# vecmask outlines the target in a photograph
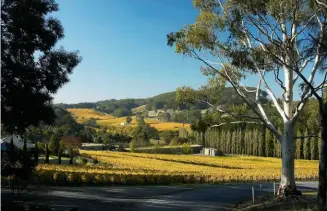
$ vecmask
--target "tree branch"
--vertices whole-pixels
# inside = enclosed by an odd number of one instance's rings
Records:
[[[241,92],[240,91],[230,78],[223,74],[222,74],[215,68],[210,64],[200,57],[198,55],[193,49],[189,49],[189,51],[193,53],[196,59],[197,59],[205,64],[213,70],[219,75],[223,78],[230,82],[233,88],[244,101],[253,111],[260,119],[266,127],[270,129],[278,140],[281,141],[281,136],[275,127],[270,120],[266,117],[264,118],[252,105],[246,98],[244,94]],[[222,62],[221,60],[222,65],[225,66]]]
[[[243,123],[252,124],[261,124],[261,125],[264,123],[256,122],[251,121],[253,122],[247,121],[236,121],[234,122],[229,122],[223,123],[216,125],[211,125],[208,130],[212,129],[210,128],[218,127],[228,124],[239,124]]]
[[[327,8],[327,3],[321,2],[323,1],[316,0],[316,3]]]

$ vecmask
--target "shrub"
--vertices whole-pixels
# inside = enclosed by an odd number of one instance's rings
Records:
[[[45,147],[44,143],[41,142],[37,142],[37,145],[38,149],[43,150],[45,149]]]
[[[171,140],[169,144],[171,146],[177,145],[177,142],[175,140]]]
[[[135,146],[135,142],[136,141],[132,140],[129,145],[130,149],[130,152],[134,152]]]
[[[86,158],[81,158],[81,161],[83,165],[86,165],[87,161],[88,162]]]
[[[87,161],[88,162],[86,158],[80,157],[79,156],[76,160],[76,163],[79,164],[86,165]]]
[[[93,159],[93,164],[98,164],[99,163],[97,159]]]
[[[188,140],[189,139],[180,137],[177,137],[173,138],[169,145],[180,145],[188,142]]]
[[[185,142],[182,146],[182,154],[192,154],[193,152],[193,150],[190,144],[185,144]]]

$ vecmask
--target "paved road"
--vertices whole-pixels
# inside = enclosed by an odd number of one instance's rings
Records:
[[[260,184],[248,184],[214,185],[156,186],[127,186],[95,187],[50,187],[32,188],[24,198],[28,201],[36,201],[40,204],[51,204],[56,210],[70,210],[66,208],[77,208],[81,211],[114,210],[120,210],[129,211],[133,210],[146,211],[164,211],[168,210],[181,211],[192,211],[201,210],[206,211],[227,210],[232,207],[237,203],[251,199],[252,187],[254,187],[256,196],[260,194]],[[300,190],[304,191],[317,190],[318,182],[298,182],[297,185]],[[262,188],[263,195],[269,192],[273,192],[273,183],[263,183]],[[1,196],[2,200],[6,200],[10,196],[8,190],[2,189]]]

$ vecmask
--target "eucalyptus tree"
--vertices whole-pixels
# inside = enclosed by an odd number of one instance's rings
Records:
[[[216,76],[222,81],[233,87],[249,108],[255,113],[257,117],[273,134],[282,146],[282,161],[281,180],[277,195],[281,196],[298,193],[295,183],[294,162],[294,126],[308,100],[312,96],[312,92],[307,86],[297,87],[299,76],[296,72],[306,72],[306,78],[309,84],[314,84],[317,74],[324,64],[326,59],[322,54],[322,45],[317,45],[313,49],[314,41],[307,38],[310,34],[321,41],[324,37],[327,14],[325,10],[313,10],[311,0],[250,0],[246,1],[238,0],[193,0],[194,6],[200,11],[195,23],[183,27],[180,31],[167,34],[168,45],[175,46],[175,52],[195,58],[203,63],[201,70],[205,75]],[[261,87],[267,92],[283,123],[283,132],[281,133],[273,122],[259,99]],[[257,78],[258,82],[255,89],[247,87],[244,79],[250,75]],[[272,82],[278,86],[282,94],[278,99],[277,90],[272,88]],[[294,99],[295,91],[300,96],[300,100],[295,103]],[[247,93],[256,93],[254,97]]]

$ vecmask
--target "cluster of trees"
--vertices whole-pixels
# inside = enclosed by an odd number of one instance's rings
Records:
[[[241,154],[258,156],[281,157],[281,144],[271,131],[263,124],[259,121],[249,120],[240,121],[237,117],[231,115],[223,118],[218,112],[207,112],[191,124],[192,133],[190,133],[182,128],[179,131],[179,137],[194,137],[196,143],[209,147],[214,147],[220,149],[222,152],[232,154]],[[294,148],[295,146],[295,159],[311,159],[315,160],[319,159],[320,139],[319,135],[320,129],[320,125],[318,107],[318,102],[314,99],[310,99],[304,109],[303,114],[298,120],[296,126]],[[277,126],[277,130],[281,133],[283,132],[283,123],[276,112],[273,112],[272,108],[266,105],[266,109],[270,112],[272,122]],[[242,110],[247,110],[246,107],[242,107],[235,106],[233,110],[239,109],[238,114]]]
[[[106,113],[111,114],[117,117],[122,117],[132,115],[132,109],[144,105],[147,111],[152,110],[156,110],[161,109],[165,110],[169,109],[178,110],[182,112],[177,112],[172,115],[165,113],[158,117],[164,121],[171,121],[185,123],[189,123],[198,117],[201,110],[209,108],[207,104],[203,102],[196,102],[192,104],[181,102],[176,100],[176,96],[177,92],[172,92],[164,93],[153,97],[145,99],[133,99],[109,100],[101,101],[94,103],[63,104],[58,104],[55,106],[62,108],[88,108],[95,109],[102,112]],[[230,87],[227,87],[219,97],[219,99],[216,103],[216,105],[222,105],[226,106],[243,104],[242,98]],[[267,93],[263,91],[259,98],[262,100],[262,104],[268,102],[266,97]],[[254,93],[250,93],[249,96],[254,97]]]
[[[150,138],[151,139],[158,139],[159,137],[159,133],[157,129],[153,127],[152,127],[144,121],[144,116],[138,115],[136,116],[137,126],[137,127],[133,129],[132,134],[133,139],[131,144],[134,146],[145,146],[149,145]]]
[[[170,141],[176,137],[179,137],[179,131],[167,130],[159,132],[159,135],[161,139],[165,141],[165,143],[169,143]]]
[[[251,125],[242,124],[238,125],[230,125],[226,124],[226,125],[216,128],[211,129],[205,133],[205,147],[212,147],[216,148],[222,152],[228,154],[247,155],[269,157],[281,157],[281,144],[265,126],[261,124]],[[305,131],[297,130],[297,137],[295,143],[296,152],[295,153],[295,158],[298,159],[319,160],[319,145],[320,141],[319,137],[309,137],[312,131],[305,130]],[[188,134],[184,134],[184,137],[194,137],[195,143],[202,144],[202,133],[194,131]]]
[[[127,116],[132,114],[132,110],[131,109],[142,105],[144,102],[144,100],[142,99],[126,99],[118,100],[112,99],[110,100],[101,101],[97,102],[97,104],[96,109],[102,112],[114,115],[114,116],[119,117]]]
[[[44,151],[45,155],[45,162],[49,163],[49,154],[58,155],[58,161],[60,164],[61,160],[60,159],[64,149],[68,149],[71,158],[70,162],[72,163],[73,154],[73,150],[81,145],[82,142],[88,142],[92,140],[92,131],[86,128],[81,124],[77,123],[72,116],[67,110],[60,108],[54,108],[56,116],[55,121],[50,125],[42,123],[37,126],[31,126],[27,128],[23,136],[26,139],[33,141],[38,149]],[[36,161],[38,159],[38,155],[36,153],[35,157]]]
[[[96,134],[93,142],[96,143],[101,143],[107,145],[113,144],[118,142],[119,143],[129,143],[132,139],[132,137],[128,135],[116,133],[110,133],[107,131],[103,131]]]

